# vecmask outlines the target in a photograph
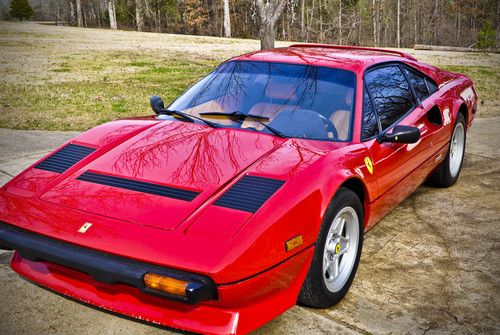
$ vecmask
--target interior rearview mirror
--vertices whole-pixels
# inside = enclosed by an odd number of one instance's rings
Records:
[[[405,143],[409,144],[411,143],[415,143],[419,140],[420,136],[420,129],[416,127],[400,125],[394,127],[391,133],[384,133],[379,136],[378,141],[382,143],[382,142]]]
[[[165,109],[164,103],[162,99],[158,96],[154,95],[150,97],[150,104],[153,111],[157,114],[158,114],[163,110]]]

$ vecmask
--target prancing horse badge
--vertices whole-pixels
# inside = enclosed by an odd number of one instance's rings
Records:
[[[373,174],[373,164],[370,158],[365,156],[364,161],[369,173],[372,174]]]
[[[80,233],[84,233],[93,225],[90,223],[86,223],[82,225],[78,231]]]

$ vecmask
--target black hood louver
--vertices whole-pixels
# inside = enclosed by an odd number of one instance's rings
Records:
[[[285,181],[273,179],[254,176],[246,175],[237,182],[230,188],[219,198],[215,201],[214,205],[224,207],[255,213],[260,208],[284,183]]]
[[[62,173],[95,151],[95,149],[89,147],[73,144],[69,144],[64,147],[58,151],[54,153],[44,160],[35,166],[35,168],[54,172],[58,173]]]
[[[192,201],[200,192],[171,187],[148,182],[139,181],[121,177],[113,176],[87,171],[76,178],[79,180],[113,187],[125,189],[138,192],[145,193],[182,200],[187,201]]]

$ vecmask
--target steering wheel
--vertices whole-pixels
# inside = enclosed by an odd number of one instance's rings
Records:
[[[322,120],[325,125],[325,128],[329,134],[330,132],[333,134],[333,138],[338,139],[338,134],[337,129],[336,129],[334,124],[327,118],[323,115],[318,112],[314,111]]]

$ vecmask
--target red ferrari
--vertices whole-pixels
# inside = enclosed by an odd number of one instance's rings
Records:
[[[85,303],[134,318],[187,331],[210,334],[244,334],[254,330],[297,303],[317,308],[333,306],[345,296],[354,278],[362,250],[363,234],[425,181],[444,188],[457,182],[463,161],[467,131],[476,113],[477,97],[471,80],[464,75],[447,72],[422,63],[404,52],[368,48],[302,44],[251,53],[229,59],[166,107],[160,97],[151,97],[151,105],[156,115],[110,122],[83,133],[31,166],[0,189],[0,247],[15,250],[10,267],[22,276],[49,289]]]

